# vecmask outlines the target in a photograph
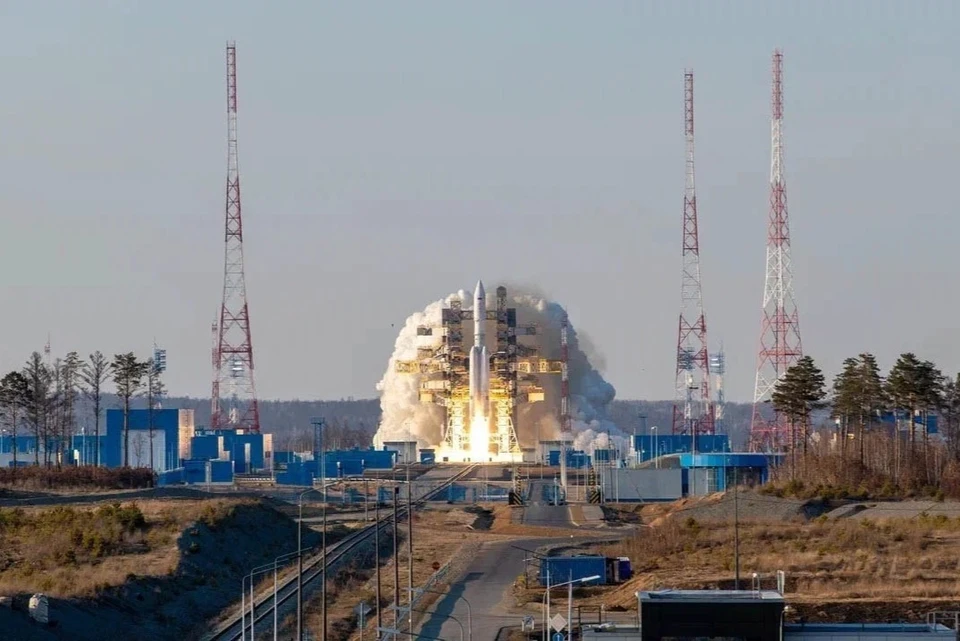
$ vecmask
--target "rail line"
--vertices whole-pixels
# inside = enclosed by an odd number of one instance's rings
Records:
[[[272,625],[274,605],[274,591],[270,590],[266,595],[254,598],[253,617],[251,622],[249,603],[243,615],[235,615],[218,626],[215,631],[202,637],[203,641],[239,641],[243,638],[253,638],[252,634],[258,628],[262,630],[268,617]],[[364,527],[327,549],[325,565],[328,569],[351,554],[371,537],[377,529],[377,522]],[[468,466],[447,479],[442,480],[438,486],[424,493],[413,502],[414,510],[434,498],[452,484],[470,474],[477,466]],[[309,559],[304,559],[302,584],[304,589],[323,574],[324,553],[320,552]],[[281,608],[288,600],[296,598],[297,588],[297,574],[295,573],[277,585],[277,608]],[[393,521],[393,512],[389,512],[378,521],[380,527]],[[398,507],[398,517],[402,519],[407,513],[407,506]]]

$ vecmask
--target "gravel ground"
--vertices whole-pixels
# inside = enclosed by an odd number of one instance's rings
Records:
[[[943,515],[950,518],[960,518],[960,502],[952,501],[925,501],[907,500],[905,501],[875,502],[859,502],[837,508],[826,513],[828,518],[880,519],[899,518],[914,518],[924,515],[932,517]]]
[[[651,525],[656,525],[666,516],[672,517],[693,518],[698,521],[731,521],[737,518],[744,520],[785,520],[808,519],[818,516],[823,512],[823,506],[817,502],[761,495],[753,492],[741,492],[735,498],[733,494],[718,494],[700,498],[686,499],[665,505],[655,505],[645,506],[641,511],[644,522]]]

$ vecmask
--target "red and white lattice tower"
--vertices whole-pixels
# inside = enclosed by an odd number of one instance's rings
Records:
[[[254,365],[249,312],[246,294],[243,257],[243,242],[237,136],[237,110],[236,45],[228,42],[226,50],[228,143],[225,220],[225,251],[223,292],[214,357],[211,426],[215,429],[236,429],[248,432],[260,432],[259,412],[254,383]]]
[[[783,114],[782,71],[782,52],[776,49],[772,59],[772,98],[770,204],[762,319],[751,429],[751,448],[760,451],[771,451],[787,445],[788,431],[785,418],[767,408],[778,379],[802,357],[802,350],[797,307],[793,290],[790,239],[783,162],[782,118]]]
[[[679,319],[676,368],[676,392],[672,425],[673,434],[712,434],[714,423],[710,397],[709,356],[707,342],[707,328],[703,311],[694,164],[694,96],[693,73],[688,71],[684,77],[684,100],[686,155],[686,180],[683,210],[681,306]]]

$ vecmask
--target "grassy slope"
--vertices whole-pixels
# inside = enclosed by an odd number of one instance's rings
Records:
[[[933,609],[956,609],[960,582],[957,578],[960,562],[960,520],[943,516],[888,520],[805,518],[765,520],[756,516],[740,523],[741,586],[747,586],[753,571],[766,578],[765,586],[772,587],[776,570],[786,571],[788,600],[807,621],[888,620],[917,619]],[[605,550],[609,554],[630,556],[637,577],[602,599],[608,606],[635,607],[635,591],[662,588],[732,588],[734,571],[733,524],[728,520],[697,519],[698,511],[686,504],[670,517],[657,516],[654,527],[643,528],[637,536]],[[777,510],[770,498],[756,499],[773,511]]]
[[[0,628],[25,625],[24,638],[100,639],[106,628],[121,638],[192,639],[205,622],[237,599],[242,573],[296,547],[296,524],[269,507],[253,500],[185,500],[181,501],[150,501],[116,507],[104,505],[80,508],[36,508],[4,512],[7,524],[2,527],[5,559],[0,577],[4,593],[43,590],[51,595],[51,614],[61,624],[44,632],[28,624],[19,612],[0,611]],[[304,542],[315,545],[317,536],[307,535]]]

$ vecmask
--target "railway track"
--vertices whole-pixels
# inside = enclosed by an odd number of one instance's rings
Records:
[[[255,596],[252,618],[250,614],[250,604],[246,603],[246,610],[241,616],[240,612],[218,626],[214,631],[202,637],[203,641],[239,641],[243,639],[253,639],[254,632],[273,628],[274,612],[274,593],[270,589],[268,593]],[[369,524],[327,549],[325,565],[328,569],[348,557],[371,538],[377,529],[377,524]],[[443,480],[439,486],[428,491],[416,499],[413,503],[414,510],[434,498],[452,484],[468,476],[478,466],[469,466],[447,479]],[[303,578],[302,583],[304,590],[324,573],[324,554],[321,552],[303,561]],[[276,601],[278,610],[292,599],[296,600],[297,586],[297,574],[295,573],[278,584]],[[379,520],[379,527],[390,524],[394,519],[391,511]],[[407,507],[404,505],[398,509],[398,516],[401,520],[407,513]]]

